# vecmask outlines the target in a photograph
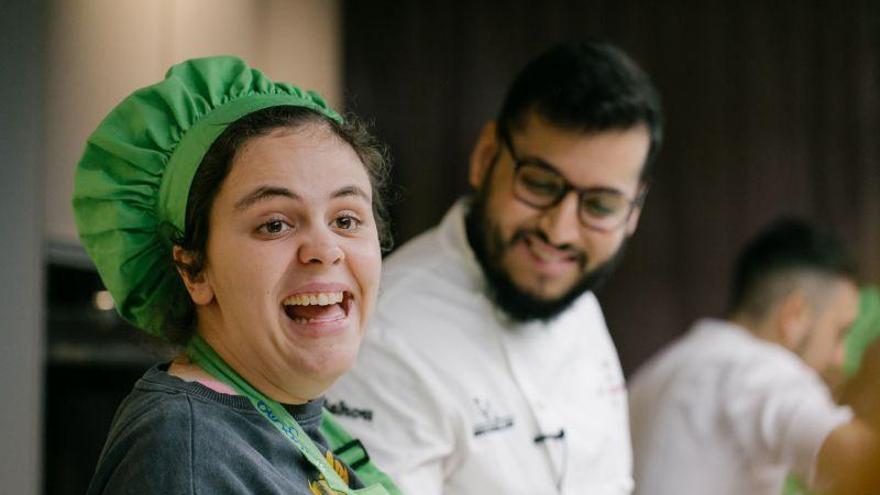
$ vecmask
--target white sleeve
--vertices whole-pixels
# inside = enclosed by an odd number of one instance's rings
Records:
[[[375,338],[366,338],[363,343],[356,366],[335,384],[327,394],[327,405],[344,428],[354,437],[362,442],[375,465],[391,477],[404,494],[427,495],[440,495],[443,491],[445,473],[455,468],[461,454],[456,451],[456,437],[460,434],[451,418],[451,397],[420,363],[417,354],[401,343]]]
[[[744,454],[754,459],[772,463],[780,463],[789,467],[790,471],[808,480],[813,479],[817,455],[828,434],[838,426],[852,419],[852,413],[849,408],[835,405],[827,388],[817,375],[800,363],[794,363],[778,360],[774,362],[754,359],[737,368],[731,369],[723,391],[723,411],[726,422]]]

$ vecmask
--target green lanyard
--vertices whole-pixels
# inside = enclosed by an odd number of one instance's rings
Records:
[[[227,364],[199,335],[194,335],[187,349],[187,353],[192,361],[214,377],[232,387],[237,393],[248,398],[257,410],[291,442],[302,454],[322,475],[334,492],[346,495],[387,495],[387,491],[380,485],[375,485],[359,490],[350,489],[336,471],[327,462],[311,439],[286,409],[254,388]]]

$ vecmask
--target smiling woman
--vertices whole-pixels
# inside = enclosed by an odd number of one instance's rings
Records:
[[[138,91],[114,109],[91,136],[78,169],[74,207],[83,244],[95,262],[122,315],[141,328],[186,347],[172,363],[159,364],[145,374],[118,411],[88,493],[119,493],[135,488],[138,493],[388,493],[379,483],[368,487],[346,465],[334,457],[320,431],[324,391],[352,366],[376,298],[381,264],[381,246],[389,243],[381,194],[388,172],[382,148],[355,119],[343,120],[315,94],[273,81],[231,56],[187,61],[170,69],[164,81]],[[396,490],[385,478],[377,477],[392,493]]]
[[[195,246],[185,240],[174,250],[181,266],[188,267],[184,280],[194,305],[199,335],[253,385],[286,403],[302,403],[318,396],[353,364],[366,322],[375,300],[380,268],[380,251],[369,174],[355,150],[315,113],[299,108],[278,107],[260,111],[287,123],[251,137],[235,153],[227,175],[207,208],[189,212],[208,218],[208,235]],[[198,271],[191,269],[194,256],[206,261]],[[248,121],[227,131],[233,135],[252,124]],[[172,366],[171,373],[185,373],[190,368]]]

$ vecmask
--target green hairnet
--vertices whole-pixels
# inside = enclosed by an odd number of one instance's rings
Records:
[[[276,83],[235,57],[222,56],[195,59],[173,66],[162,81],[134,92],[111,111],[89,138],[76,172],[73,208],[81,241],[93,261],[121,316],[148,332],[161,336],[169,299],[179,281],[171,259],[172,238],[184,232],[186,204],[192,180],[203,157],[215,140],[231,123],[252,112],[274,106],[293,106],[309,108],[340,123],[342,119],[318,95],[284,83]]]
[[[851,327],[845,339],[845,361],[844,368],[847,374],[852,375],[858,370],[863,353],[868,346],[880,337],[880,290],[875,286],[865,286],[860,291],[860,304],[858,318]]]

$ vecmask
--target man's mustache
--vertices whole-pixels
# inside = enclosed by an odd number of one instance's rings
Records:
[[[558,250],[568,252],[575,260],[582,269],[587,266],[588,258],[586,252],[569,244],[563,244],[557,245],[552,243],[546,233],[539,229],[518,229],[507,244],[507,247],[511,247],[518,242],[526,242],[527,237],[534,237],[551,246]]]

